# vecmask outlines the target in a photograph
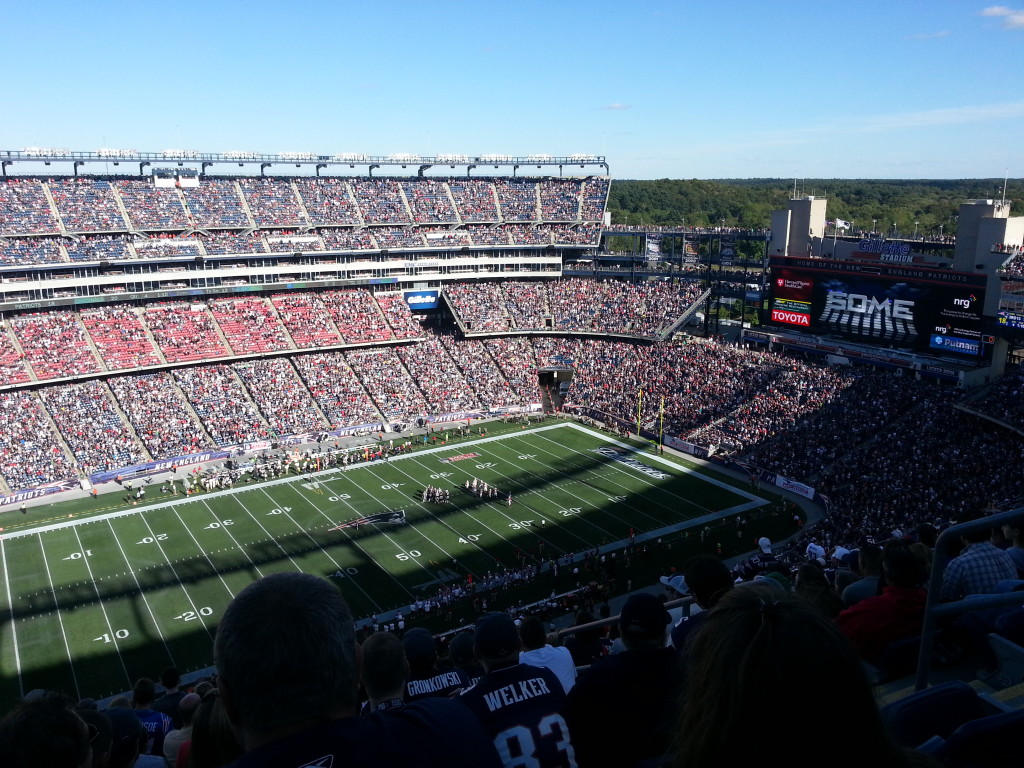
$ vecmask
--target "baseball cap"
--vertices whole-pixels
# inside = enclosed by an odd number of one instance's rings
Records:
[[[623,633],[653,635],[664,631],[666,626],[671,622],[671,616],[660,599],[653,594],[642,592],[630,596],[623,607],[620,616],[620,628]]]
[[[670,577],[668,576],[659,577],[662,584],[674,590],[681,595],[688,595],[690,591],[683,574],[675,574]]]
[[[406,658],[411,662],[418,659],[429,660],[436,658],[437,651],[432,633],[425,628],[418,627],[407,630],[402,641]]]
[[[461,632],[454,637],[449,645],[449,658],[452,664],[458,666],[462,666],[474,663],[473,648],[473,634],[469,632]]]
[[[519,652],[521,645],[520,638],[513,619],[509,614],[502,612],[492,612],[484,615],[476,623],[474,633],[474,642],[478,655],[485,658],[496,659],[506,657]]]
[[[766,537],[759,538],[757,543],[762,553],[767,554],[771,554],[772,542]]]

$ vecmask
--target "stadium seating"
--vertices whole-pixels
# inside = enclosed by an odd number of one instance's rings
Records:
[[[267,422],[275,435],[289,435],[321,431],[327,426],[320,418],[309,391],[303,386],[290,362],[280,357],[234,363],[231,367],[245,386],[252,400],[266,417]]]
[[[167,302],[147,305],[144,311],[145,321],[166,360],[170,363],[179,363],[228,357],[229,352],[218,333],[215,320],[205,305],[180,302]]]
[[[84,326],[74,313],[58,311],[23,313],[10,319],[11,327],[25,355],[24,359],[31,367],[37,379],[42,380],[84,375],[100,371],[99,362],[91,346]]]
[[[134,369],[161,364],[162,361],[135,308],[127,305],[112,304],[82,309],[80,317],[106,368],[111,371]]]
[[[280,351],[291,348],[287,332],[268,300],[261,297],[225,297],[211,300],[209,306],[215,320],[235,355],[259,354]]]

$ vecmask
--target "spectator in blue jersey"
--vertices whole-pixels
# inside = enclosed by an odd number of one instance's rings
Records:
[[[439,665],[437,648],[433,635],[426,628],[416,627],[407,631],[402,639],[409,670],[405,700],[410,702],[425,698],[438,696],[447,697],[468,685],[468,677],[459,670],[447,665]]]
[[[684,565],[685,582],[692,594],[695,603],[701,610],[683,618],[671,630],[672,645],[681,653],[689,636],[706,621],[708,611],[716,605],[719,600],[733,588],[734,582],[727,566],[719,558],[709,555],[697,555]]]
[[[358,718],[358,655],[352,614],[337,588],[323,579],[300,572],[273,574],[249,585],[228,605],[217,631],[214,650],[220,695],[233,728],[246,751],[230,768],[279,768],[283,766],[344,765],[348,768],[393,766],[489,768],[500,763],[480,723],[457,701],[437,697]]]
[[[163,744],[166,734],[173,729],[173,721],[169,716],[153,709],[153,704],[156,694],[154,681],[148,678],[140,678],[136,683],[133,690],[133,707],[136,715],[145,727],[147,734],[147,742],[142,754],[147,755],[155,755],[163,757]]]
[[[619,618],[620,633],[625,650],[597,660],[580,678],[568,696],[566,718],[572,733],[579,767],[616,765],[624,768],[657,758],[668,750],[672,725],[671,714],[679,694],[677,650],[666,645],[666,632],[672,618],[658,597],[649,593],[636,593],[626,601]]]
[[[486,672],[479,682],[462,692],[459,698],[480,720],[491,737],[505,768],[528,765],[540,768],[575,768],[575,755],[568,727],[563,716],[566,698],[558,677],[549,669],[519,663],[521,641],[515,622],[506,612],[487,613],[477,621],[474,632],[474,651]]]

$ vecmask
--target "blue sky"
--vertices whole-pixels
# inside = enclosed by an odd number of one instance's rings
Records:
[[[374,2],[137,0],[133,3],[6,0],[1,58],[5,87],[0,149],[37,147],[286,151],[437,154],[605,154],[615,178],[923,178],[1024,177],[1024,7],[958,0],[822,0],[580,1],[515,3],[378,0]]]

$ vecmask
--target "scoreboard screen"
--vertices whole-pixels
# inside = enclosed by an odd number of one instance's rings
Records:
[[[978,357],[983,353],[982,334],[985,276],[910,266],[886,265],[804,258],[778,257],[770,261],[769,324],[823,334],[838,334],[855,340],[935,352]]]

